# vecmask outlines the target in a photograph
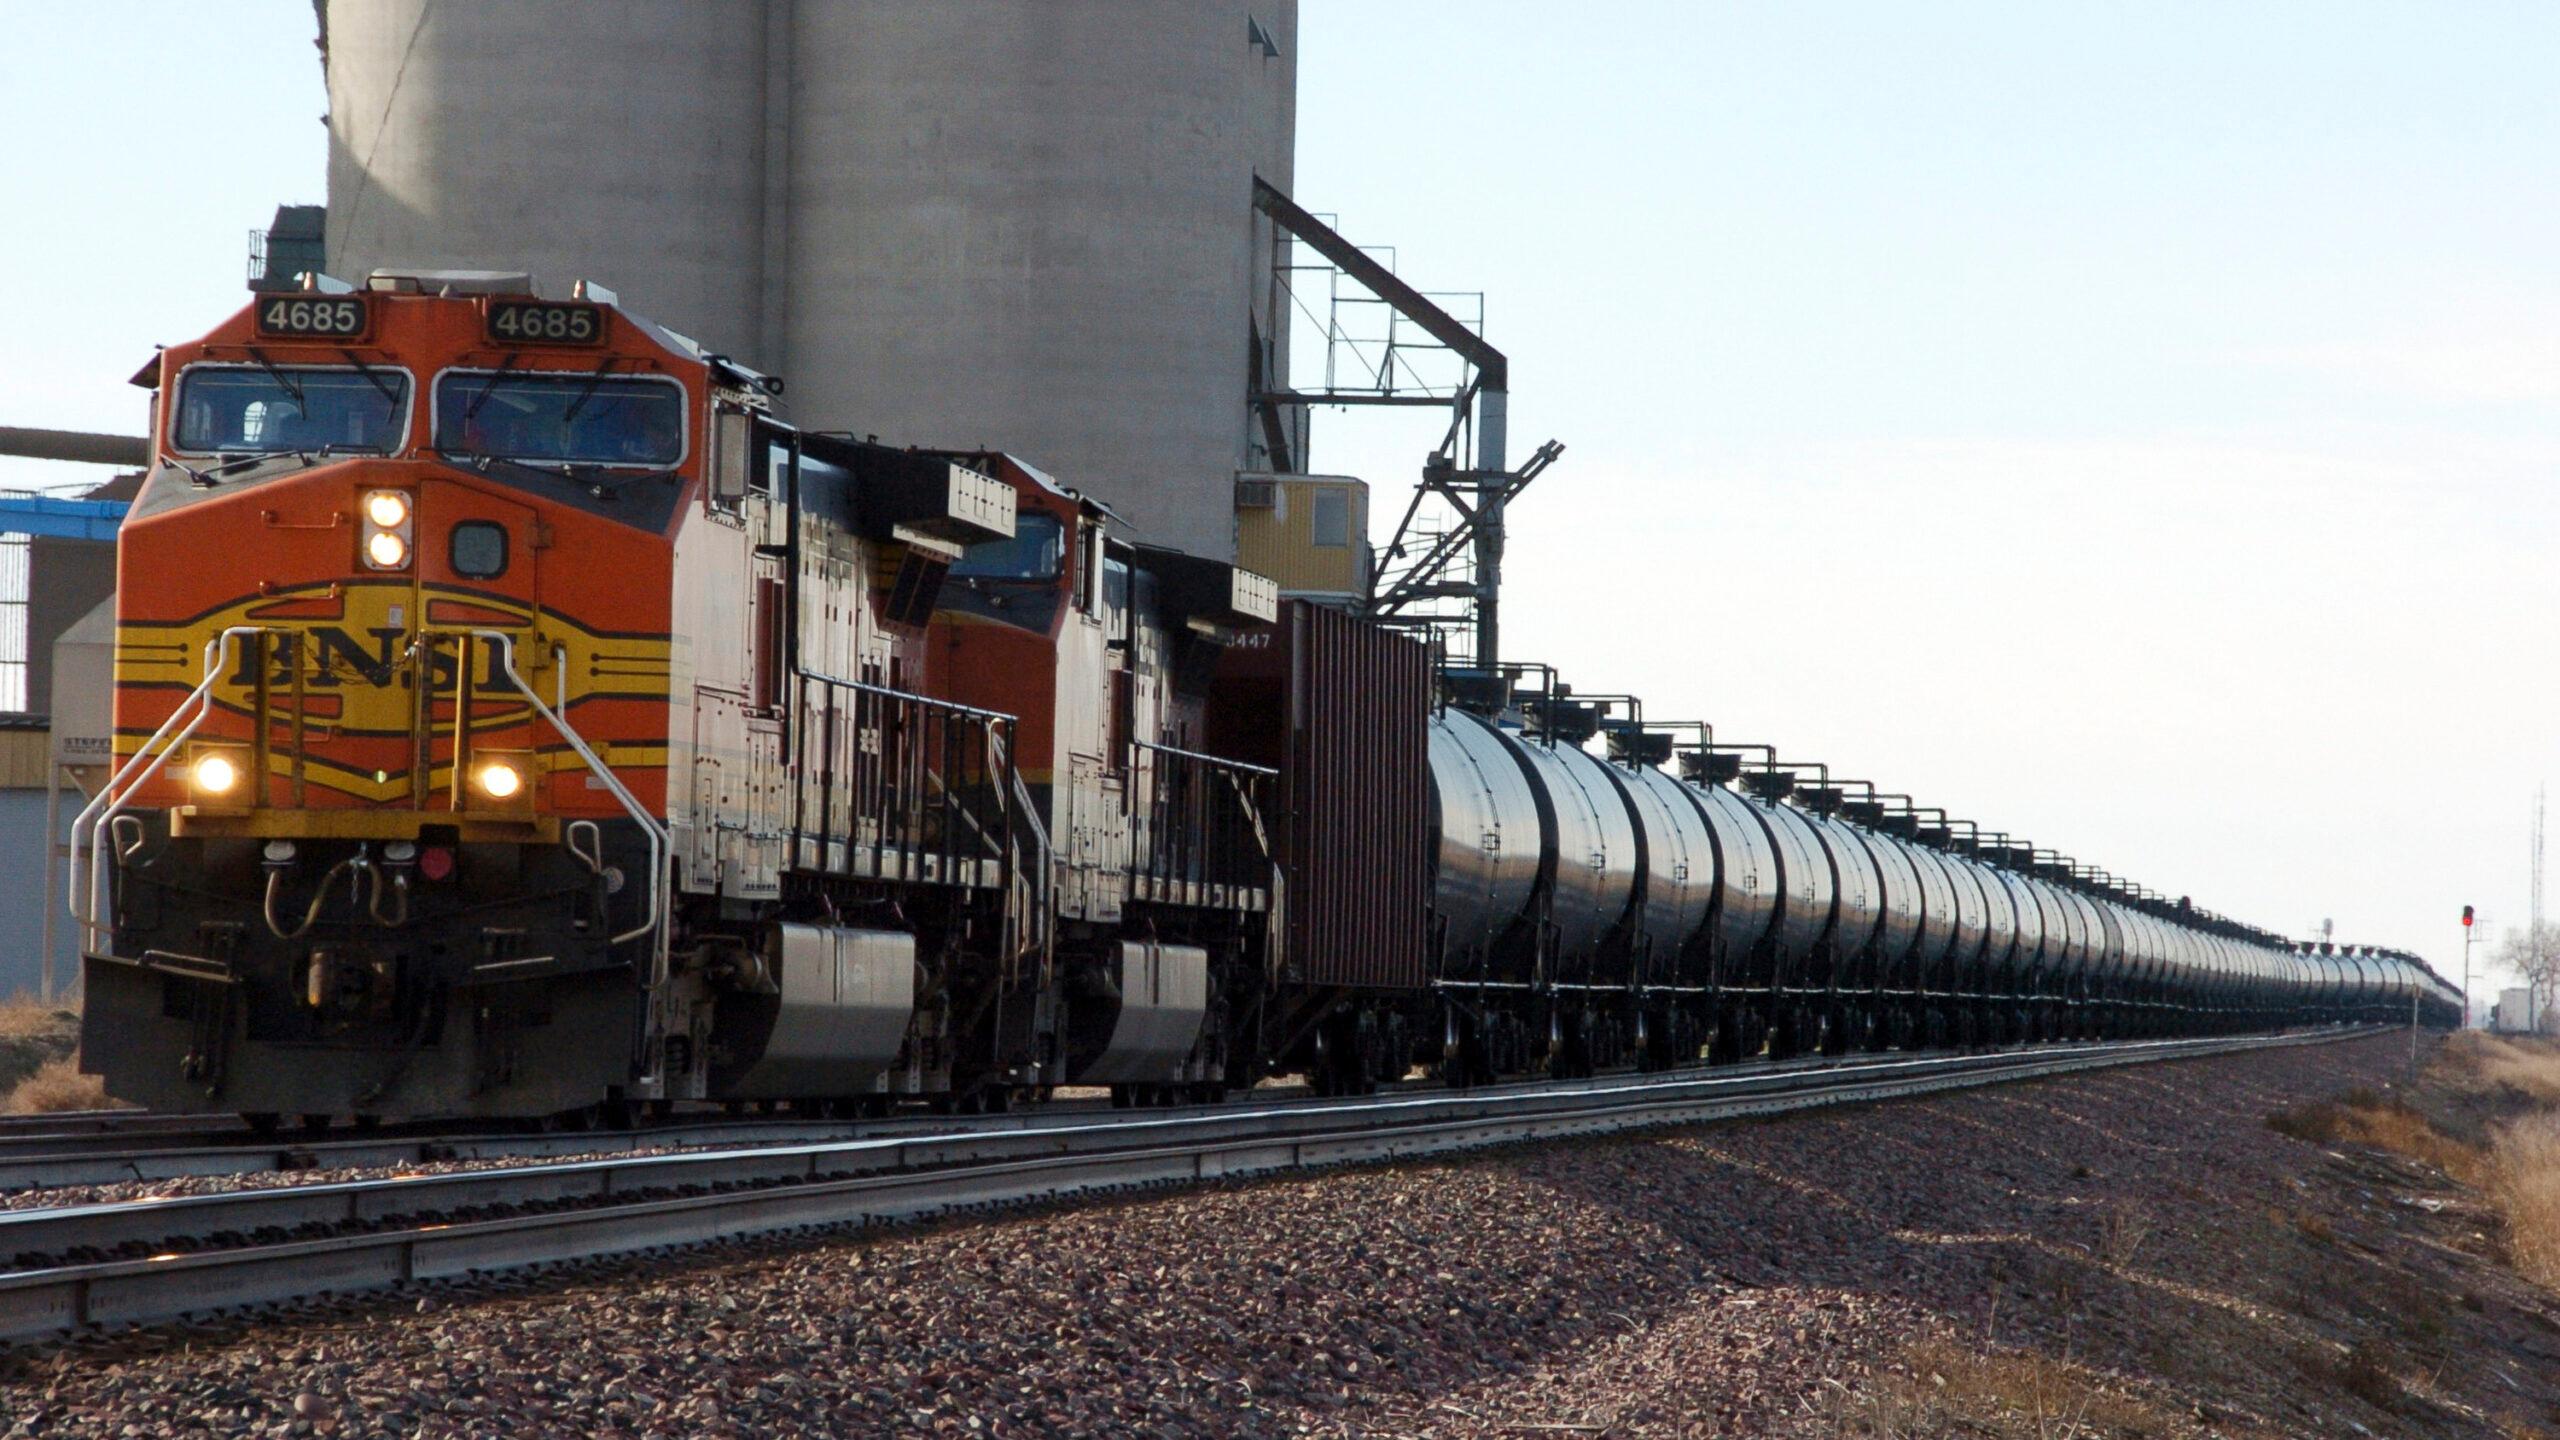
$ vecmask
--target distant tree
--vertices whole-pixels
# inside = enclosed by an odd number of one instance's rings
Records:
[[[2531,993],[2536,1019],[2553,1014],[2555,1002],[2560,1002],[2560,921],[2546,920],[2537,925],[2508,930],[2490,957],[2492,963],[2509,969],[2521,977]]]

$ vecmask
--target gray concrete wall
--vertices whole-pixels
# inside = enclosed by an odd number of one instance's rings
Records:
[[[19,993],[36,995],[40,986],[44,906],[62,906],[61,893],[46,888],[44,823],[47,796],[43,789],[0,789],[0,999]],[[57,915],[55,969],[56,985],[66,992],[79,976],[76,928],[66,915]],[[68,821],[85,802],[76,790],[65,789],[63,836],[68,836]]]
[[[720,350],[745,356],[755,344],[763,213],[760,100],[766,32],[756,0],[329,0],[326,11],[328,113],[328,270],[352,280],[377,267],[527,269],[557,296],[582,277],[621,289],[637,309]]]
[[[330,269],[348,277],[385,264],[531,269],[555,293],[580,276],[614,287],[633,308],[789,379],[788,410],[799,422],[910,443],[1004,447],[1118,507],[1152,539],[1226,557],[1233,554],[1232,476],[1248,463],[1247,359],[1251,317],[1268,307],[1273,231],[1249,206],[1254,174],[1289,188],[1294,137],[1296,0],[550,0],[329,0]],[[1247,41],[1251,21],[1277,41],[1277,57]]]

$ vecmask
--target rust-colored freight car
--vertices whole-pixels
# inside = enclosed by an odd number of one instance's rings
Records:
[[[1274,844],[1284,874],[1284,975],[1308,986],[1410,989],[1425,985],[1425,939],[1430,893],[1428,833],[1430,808],[1425,743],[1431,695],[1431,653],[1410,638],[1321,605],[1290,599],[1265,644],[1246,643],[1225,652],[1214,695],[1209,748],[1279,771]]]

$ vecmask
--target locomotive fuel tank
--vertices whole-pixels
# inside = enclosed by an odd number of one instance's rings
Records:
[[[723,1093],[736,1098],[779,1099],[816,1095],[847,1096],[875,1091],[905,1046],[917,999],[915,938],[911,933],[783,922],[773,926],[765,954],[771,993],[769,1006],[725,1006],[721,1018],[733,1032],[714,1036],[719,1051],[756,1057],[740,1074],[715,1078]],[[765,1021],[761,1035],[743,1034],[754,1018]]]

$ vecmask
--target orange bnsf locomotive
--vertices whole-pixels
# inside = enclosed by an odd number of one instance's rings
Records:
[[[1128,546],[1098,507],[1006,456],[915,453],[779,424],[768,402],[781,386],[625,311],[597,287],[547,302],[523,278],[447,271],[268,295],[137,377],[155,388],[155,463],[120,536],[114,781],[77,821],[71,905],[86,928],[84,1061],[118,1097],[165,1109],[306,1116],[611,1114],[690,1098],[878,1109],[903,1096],[983,1105],[1062,1083],[1112,1084],[1129,1101],[1208,1093],[1240,1073],[1231,1038],[1261,1014],[1274,869],[1257,810],[1267,773],[1191,749],[1215,650],[1273,619],[1270,584],[1226,565]]]
[[[1132,543],[1105,508],[1006,454],[905,450],[782,424],[771,405],[782,386],[624,311],[601,289],[544,301],[521,275],[393,273],[269,296],[150,366],[156,458],[121,535],[113,779],[75,824],[71,906],[85,933],[83,1063],[123,1100],[276,1121],[397,1116],[619,1117],[692,1099],[871,1114],[906,1099],[972,1109],[1092,1084],[1127,1104],[1210,1097],[1286,1070],[1339,1094],[1429,1070],[1451,1083],[1808,1054],[2458,1017],[2460,996],[2412,955],[2289,943],[1867,785],[1646,715],[1636,696],[1580,696],[1535,664],[1433,670],[1424,646],[1223,563]]]

